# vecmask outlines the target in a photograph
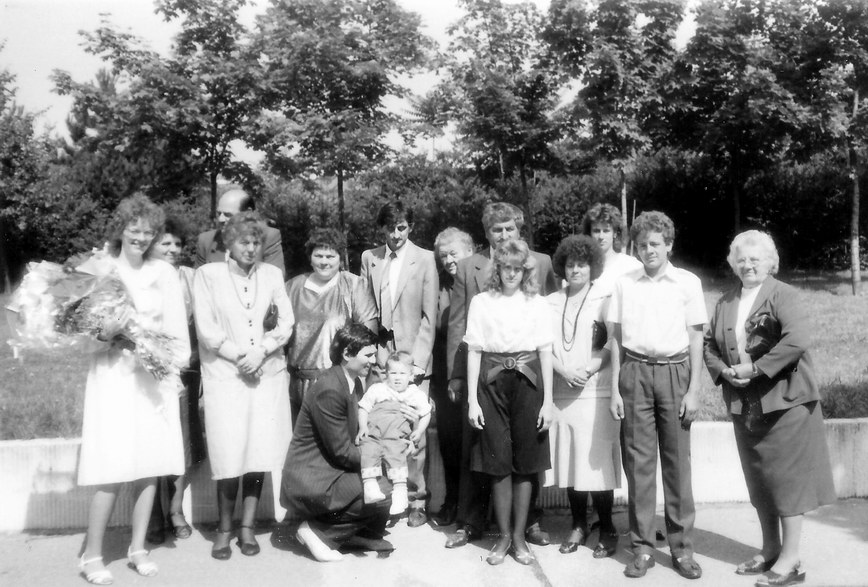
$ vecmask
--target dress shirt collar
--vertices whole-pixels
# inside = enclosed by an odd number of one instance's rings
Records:
[[[401,263],[405,259],[410,242],[409,238],[400,249],[394,251],[387,245],[385,245],[385,258],[389,259],[392,253],[395,252],[395,257],[394,261]]]
[[[259,264],[258,262],[254,262],[251,268],[248,272],[245,272],[239,265],[230,255],[229,251],[227,251],[225,256],[229,269],[230,273],[241,277],[252,278],[257,270]]]
[[[670,281],[678,281],[675,273],[677,269],[672,265],[671,261],[667,261],[666,265],[662,269],[655,277],[648,275],[644,267],[637,277],[637,281],[644,280],[655,282],[662,281],[664,278]]]
[[[348,383],[349,389],[349,394],[353,396],[356,380],[357,382],[357,378],[353,377],[346,369],[346,368],[342,366],[342,370],[346,379]]]

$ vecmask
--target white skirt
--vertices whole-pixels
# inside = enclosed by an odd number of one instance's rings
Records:
[[[78,473],[78,485],[93,485],[110,484],[166,475],[182,475],[185,470],[178,397],[180,380],[168,380],[159,382],[135,362],[131,354],[115,350],[95,354],[87,379],[83,420],[82,441]]]
[[[256,385],[249,386],[237,377],[230,380],[203,378],[205,422],[206,436],[212,476],[216,480],[237,477],[246,473],[275,471],[283,468],[292,433],[287,374],[284,370],[272,375],[262,377]]]
[[[545,485],[584,491],[612,490],[620,487],[621,477],[621,461],[619,435],[620,423],[612,418],[609,412],[610,397],[554,399],[555,421],[549,431],[552,468],[545,473]]]

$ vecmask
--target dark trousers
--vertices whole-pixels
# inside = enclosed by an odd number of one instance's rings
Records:
[[[384,539],[386,525],[389,519],[389,501],[371,506],[363,505],[360,497],[358,501],[342,512],[329,513],[307,520],[310,527],[326,545],[333,549],[344,547],[376,551],[389,551],[394,549],[393,545]]]
[[[467,416],[467,405],[465,401],[462,410],[462,446],[460,463],[458,505],[456,520],[459,528],[463,526],[470,526],[473,531],[481,533],[487,529],[491,494],[490,477],[484,474],[471,471],[470,466],[470,458],[472,443],[472,435],[478,432],[470,426]],[[533,475],[531,479],[532,491],[527,523],[528,528],[539,523],[542,517],[542,509],[535,507],[540,487],[538,475]]]
[[[444,506],[456,506],[458,501],[461,465],[462,437],[462,408],[460,403],[450,401],[445,390],[433,384],[431,396],[435,404],[436,427],[439,447],[444,470],[444,481],[445,489]]]
[[[624,405],[624,419],[621,425],[621,438],[624,466],[628,484],[628,511],[633,554],[649,554],[654,550],[655,530],[657,449],[659,444],[665,502],[664,509],[667,534],[671,552],[674,557],[693,554],[692,535],[695,517],[695,510],[692,492],[690,456],[690,433],[680,427],[679,408],[689,382],[689,365],[687,361],[678,364],[652,365],[627,358],[621,369],[619,387]]]

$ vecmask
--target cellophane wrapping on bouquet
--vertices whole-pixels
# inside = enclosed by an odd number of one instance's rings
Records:
[[[51,351],[89,345],[96,339],[106,321],[130,317],[122,332],[111,341],[124,352],[132,353],[140,365],[159,380],[178,375],[179,370],[172,360],[173,337],[141,326],[138,322],[131,297],[114,269],[114,265],[105,250],[85,255],[79,255],[63,265],[46,261],[29,263],[26,275],[7,306],[7,317],[13,336],[8,342],[17,357],[25,350]]]

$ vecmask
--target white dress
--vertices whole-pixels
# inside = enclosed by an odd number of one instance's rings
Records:
[[[207,264],[198,269],[194,278],[194,312],[199,343],[208,452],[214,479],[234,478],[246,473],[276,471],[283,467],[292,432],[288,391],[288,379],[283,350],[292,332],[294,317],[280,269],[265,263],[256,263],[249,274],[245,274],[233,259]],[[234,361],[240,351],[262,345],[268,354],[261,368],[261,376],[255,383],[241,377]],[[263,320],[272,301],[278,309],[277,327],[267,332],[263,330]]]
[[[104,342],[93,355],[87,379],[78,478],[79,485],[93,485],[123,482],[156,476],[183,474],[185,470],[178,397],[181,382],[176,376],[159,381],[138,364],[129,351],[122,351]],[[173,267],[162,260],[146,260],[141,268],[134,269],[116,259],[113,265],[132,298],[140,326],[174,336],[173,355],[179,368],[187,364],[190,354],[186,315],[180,282]]]
[[[583,388],[570,387],[564,378],[554,371],[553,398],[555,410],[555,421],[549,432],[552,468],[546,472],[545,484],[582,491],[603,491],[620,487],[621,467],[619,436],[620,426],[609,414],[609,406],[612,389],[612,374],[610,362],[591,377]],[[582,304],[583,295],[575,296],[567,302],[566,289],[545,297],[550,304],[551,320],[555,330],[554,356],[568,368],[585,367],[592,359],[592,337],[593,321],[604,321],[611,292],[594,284],[590,288]]]

